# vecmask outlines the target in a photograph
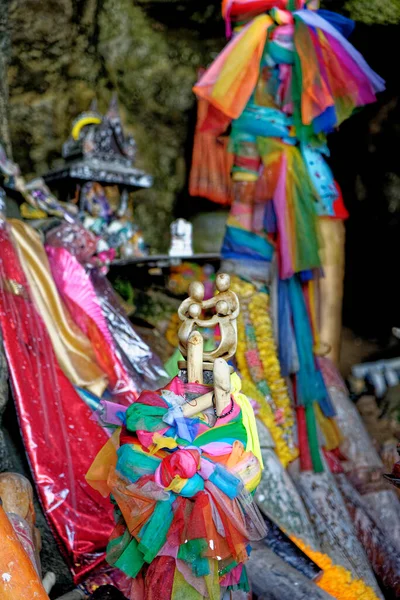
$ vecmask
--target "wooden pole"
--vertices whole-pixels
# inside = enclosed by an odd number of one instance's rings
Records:
[[[203,348],[204,342],[201,333],[197,331],[193,331],[189,337],[187,345],[187,361],[188,383],[203,383]]]
[[[321,343],[329,345],[330,350],[327,355],[338,367],[340,355],[342,320],[343,289],[345,264],[345,227],[343,221],[335,219],[320,218],[319,225],[321,240],[321,258],[324,272],[324,276],[320,281],[321,302],[320,307],[320,337]]]

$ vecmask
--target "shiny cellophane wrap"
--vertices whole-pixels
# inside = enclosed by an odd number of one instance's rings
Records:
[[[362,580],[373,589],[376,595],[381,598],[380,592],[369,562],[365,552],[357,537],[353,522],[348,512],[343,498],[332,474],[327,469],[322,473],[314,473],[310,471],[304,471],[295,475],[296,483],[308,510],[320,540],[321,550],[329,556],[334,563],[343,567],[352,573],[353,578]]]
[[[32,529],[29,525],[26,520],[21,517],[21,516],[14,513],[7,513],[7,516],[12,525],[14,530],[17,535],[20,542],[26,553],[30,559],[39,577],[40,574],[40,569],[39,565],[32,533]]]
[[[137,381],[138,389],[156,389],[168,382],[168,377],[159,358],[155,355],[150,348],[135,332],[114,290],[105,275],[98,269],[90,269],[90,278],[109,329],[111,333],[116,347],[126,371],[133,381]]]
[[[95,236],[81,225],[77,223],[68,223],[64,222],[57,227],[51,229],[46,235],[46,243],[54,247],[66,248],[82,263],[90,261],[96,252],[97,246],[97,240]]]
[[[113,528],[112,508],[108,500],[102,498],[86,484],[85,475],[95,456],[109,437],[92,417],[92,411],[82,400],[59,366],[44,324],[33,303],[28,285],[8,226],[3,220],[0,224],[0,322],[13,392],[24,442],[37,490],[46,516],[77,581],[103,559],[103,552]]]
[[[328,359],[322,359],[320,363],[328,389],[330,397],[335,409],[337,422],[343,437],[341,448],[346,458],[343,467],[347,477],[361,497],[367,508],[379,523],[385,535],[387,543],[393,545],[400,553],[400,503],[395,491],[383,478],[384,468],[381,460],[370,437],[361,417],[356,408],[349,398],[347,390],[334,365]]]

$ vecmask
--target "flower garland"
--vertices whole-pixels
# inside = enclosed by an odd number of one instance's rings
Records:
[[[210,265],[201,266],[190,262],[182,262],[180,265],[172,266],[166,287],[175,295],[180,296],[187,293],[190,283],[194,281],[199,281],[203,283],[206,289],[206,296],[212,295],[215,282],[215,273],[214,268]]]
[[[168,342],[171,346],[176,347],[179,345],[178,333],[181,322],[177,313],[173,313],[169,321],[167,328],[165,332],[165,337]],[[202,334],[207,346],[211,343],[212,347],[219,343],[220,338],[220,334],[218,329],[214,328],[208,329],[202,329]]]
[[[283,426],[287,435],[287,441],[293,443],[293,432],[295,425],[295,419],[290,397],[286,383],[281,374],[270,314],[269,295],[265,293],[259,293],[253,295],[249,303],[249,314],[253,324],[258,349],[266,381],[269,387],[272,399],[276,407],[275,416],[277,423]]]
[[[166,339],[171,346],[176,347],[179,345],[178,334],[178,330],[181,322],[177,313],[173,313],[170,319],[165,335]]]
[[[264,371],[260,356],[258,349],[255,328],[252,321],[249,310],[249,298],[241,299],[241,309],[244,326],[247,345],[245,353],[246,362],[252,378],[255,383],[257,388],[267,401],[275,413],[277,409],[274,403],[269,386],[264,377]]]
[[[322,576],[315,582],[319,587],[338,600],[378,600],[374,590],[359,579],[353,579],[351,573],[343,567],[333,564],[330,558],[325,554],[311,549],[298,538],[291,536],[291,540],[323,571]]]
[[[271,395],[278,410],[282,413],[280,419],[289,427],[288,419],[292,419],[290,425],[294,426],[294,419],[289,394],[286,383],[281,375],[279,362],[277,354],[270,315],[269,296],[265,293],[254,294],[249,303],[249,311],[250,317],[254,325],[255,334],[260,357],[267,383],[271,391]]]
[[[238,344],[236,357],[243,384],[243,392],[258,403],[259,409],[258,417],[268,428],[274,440],[276,453],[285,467],[299,455],[294,442],[294,432],[295,420],[288,391],[284,380],[281,376],[269,312],[269,299],[267,293],[257,292],[254,285],[234,276],[231,279],[231,289],[238,295],[241,306],[241,310],[238,320]]]

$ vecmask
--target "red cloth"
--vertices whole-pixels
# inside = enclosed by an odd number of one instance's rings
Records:
[[[219,111],[208,105],[205,100],[198,99],[198,116],[193,147],[192,161],[189,184],[189,194],[194,197],[202,197],[222,205],[230,205],[232,201],[232,192],[231,171],[233,164],[233,155],[229,151],[229,137],[219,137],[225,130],[229,124],[229,120]]]
[[[302,471],[312,471],[313,469],[311,456],[308,441],[306,419],[305,414],[305,410],[304,406],[297,406],[296,409],[297,420],[298,434],[298,441],[300,456],[300,465]]]
[[[91,417],[91,412],[59,367],[46,328],[29,297],[29,288],[6,226],[1,224],[0,232],[0,322],[9,370],[24,443],[39,496],[47,518],[70,565],[76,581],[80,580],[94,565],[103,560],[103,553],[114,527],[111,503],[94,491],[85,481],[85,475],[97,454],[109,437]]]
[[[341,189],[336,181],[335,180],[335,185],[338,192],[338,196],[334,203],[333,207],[335,215],[332,218],[343,220],[346,220],[349,216],[349,214],[345,207],[342,193]]]

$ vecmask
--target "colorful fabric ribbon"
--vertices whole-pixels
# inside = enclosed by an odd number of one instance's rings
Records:
[[[151,586],[154,578],[159,576],[163,557],[170,557],[173,576],[163,595],[166,599],[175,597],[174,586],[180,584],[189,598],[194,589],[206,589],[212,576],[218,572],[212,583],[213,594],[218,591],[224,580],[228,589],[248,588],[242,565],[248,558],[250,540],[260,539],[266,532],[249,493],[254,490],[260,479],[262,462],[254,416],[250,403],[240,392],[240,379],[233,374],[232,383],[233,412],[229,416],[218,419],[212,427],[208,421],[213,418],[213,410],[185,419],[181,407],[186,403],[186,394],[201,394],[208,390],[207,386],[184,384],[176,377],[165,389],[158,392],[144,392],[132,406],[111,415],[114,426],[119,420],[123,425],[109,441],[97,457],[86,477],[89,484],[104,495],[111,493],[120,515],[115,534],[108,547],[108,561],[122,570],[131,577],[137,577],[146,564],[152,564],[145,577],[146,586]],[[186,581],[180,580],[181,560],[186,574]],[[229,572],[232,577],[223,579]],[[106,413],[103,409],[102,420]]]

